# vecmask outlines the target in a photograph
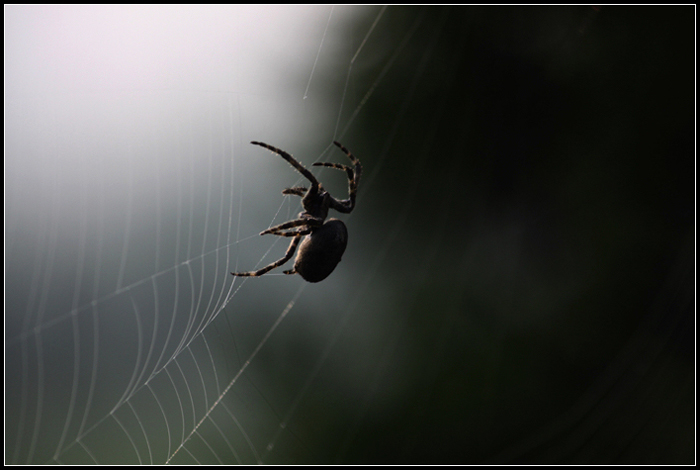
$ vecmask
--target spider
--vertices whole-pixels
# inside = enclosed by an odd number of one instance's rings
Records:
[[[292,258],[299,245],[299,249],[292,269],[283,272],[288,275],[298,274],[308,282],[320,282],[331,274],[339,262],[346,248],[348,233],[345,224],[340,220],[333,218],[324,223],[330,208],[342,213],[350,213],[354,208],[362,170],[361,162],[338,142],[334,142],[348,157],[354,165],[354,169],[342,164],[319,162],[312,164],[346,171],[349,183],[349,199],[337,200],[326,191],[312,173],[285,151],[264,143],[254,141],[250,143],[265,148],[279,155],[311,183],[309,188],[298,186],[284,189],[281,194],[301,196],[304,212],[299,213],[298,218],[264,230],[259,235],[270,234],[293,238],[283,258],[256,271],[246,272],[231,272],[233,276],[248,277],[260,276],[282,265]]]

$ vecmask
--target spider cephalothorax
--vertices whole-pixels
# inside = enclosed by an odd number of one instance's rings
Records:
[[[341,164],[320,162],[312,164],[346,171],[349,183],[349,199],[337,200],[329,194],[309,171],[289,154],[268,144],[253,141],[252,144],[261,146],[279,155],[289,163],[312,184],[309,188],[299,186],[285,189],[281,192],[286,195],[294,195],[302,197],[303,212],[299,213],[298,218],[264,230],[260,235],[270,234],[293,238],[283,258],[257,271],[236,273],[231,274],[244,277],[260,276],[285,263],[294,255],[295,250],[300,246],[293,268],[283,274],[300,274],[307,282],[318,282],[330,275],[340,261],[347,244],[347,228],[342,221],[332,218],[324,223],[330,208],[342,213],[350,213],[354,207],[362,169],[360,162],[344,147],[339,142],[333,142],[348,156],[355,168]]]

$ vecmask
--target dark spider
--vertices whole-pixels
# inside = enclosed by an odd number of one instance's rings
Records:
[[[301,196],[304,212],[299,213],[298,218],[264,230],[260,235],[270,234],[293,238],[283,258],[257,271],[235,273],[231,275],[243,277],[260,276],[285,263],[293,256],[298,245],[299,249],[293,268],[283,274],[300,274],[307,282],[318,282],[330,275],[340,261],[346,248],[348,232],[344,223],[334,217],[324,223],[330,208],[342,213],[349,213],[354,209],[357,190],[359,185],[362,169],[361,163],[340,143],[334,142],[348,157],[354,165],[354,169],[342,164],[319,162],[312,164],[346,171],[349,182],[349,199],[338,200],[331,196],[308,170],[289,154],[268,144],[253,141],[252,144],[261,146],[279,155],[312,183],[310,188],[300,186],[284,189],[281,194]]]

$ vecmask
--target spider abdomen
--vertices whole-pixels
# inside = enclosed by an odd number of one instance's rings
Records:
[[[308,282],[320,282],[331,274],[341,259],[347,245],[348,233],[345,224],[340,220],[331,217],[325,224],[315,229],[301,241],[293,269]]]

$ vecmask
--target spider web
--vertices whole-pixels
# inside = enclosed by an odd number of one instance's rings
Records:
[[[694,449],[692,327],[693,295],[691,185],[679,155],[691,148],[692,107],[674,94],[660,98],[655,90],[680,68],[684,37],[648,32],[677,30],[683,10],[667,10],[652,19],[589,8],[515,10],[379,7],[279,7],[157,8],[9,7],[6,11],[6,70],[6,407],[6,462],[18,464],[443,463],[509,462],[514,463],[689,463]],[[345,217],[351,238],[343,261],[326,281],[314,285],[276,270],[260,278],[235,279],[229,272],[256,269],[280,258],[289,240],[257,234],[299,213],[299,198],[279,193],[303,181],[282,159],[249,143],[257,139],[288,151],[309,168],[313,161],[347,162],[331,142],[338,139],[362,161],[365,171],[355,212]],[[347,182],[342,172],[312,169],[332,195],[346,198]],[[657,140],[637,144],[652,124],[636,116],[665,115]],[[632,76],[639,87],[620,95],[618,86]],[[628,175],[629,153],[639,154],[637,174]],[[661,169],[644,153],[665,155]],[[637,42],[613,35],[623,26]],[[596,106],[608,106],[618,113],[597,114]],[[692,90],[692,80],[671,89]],[[597,132],[595,144],[582,137]]]

